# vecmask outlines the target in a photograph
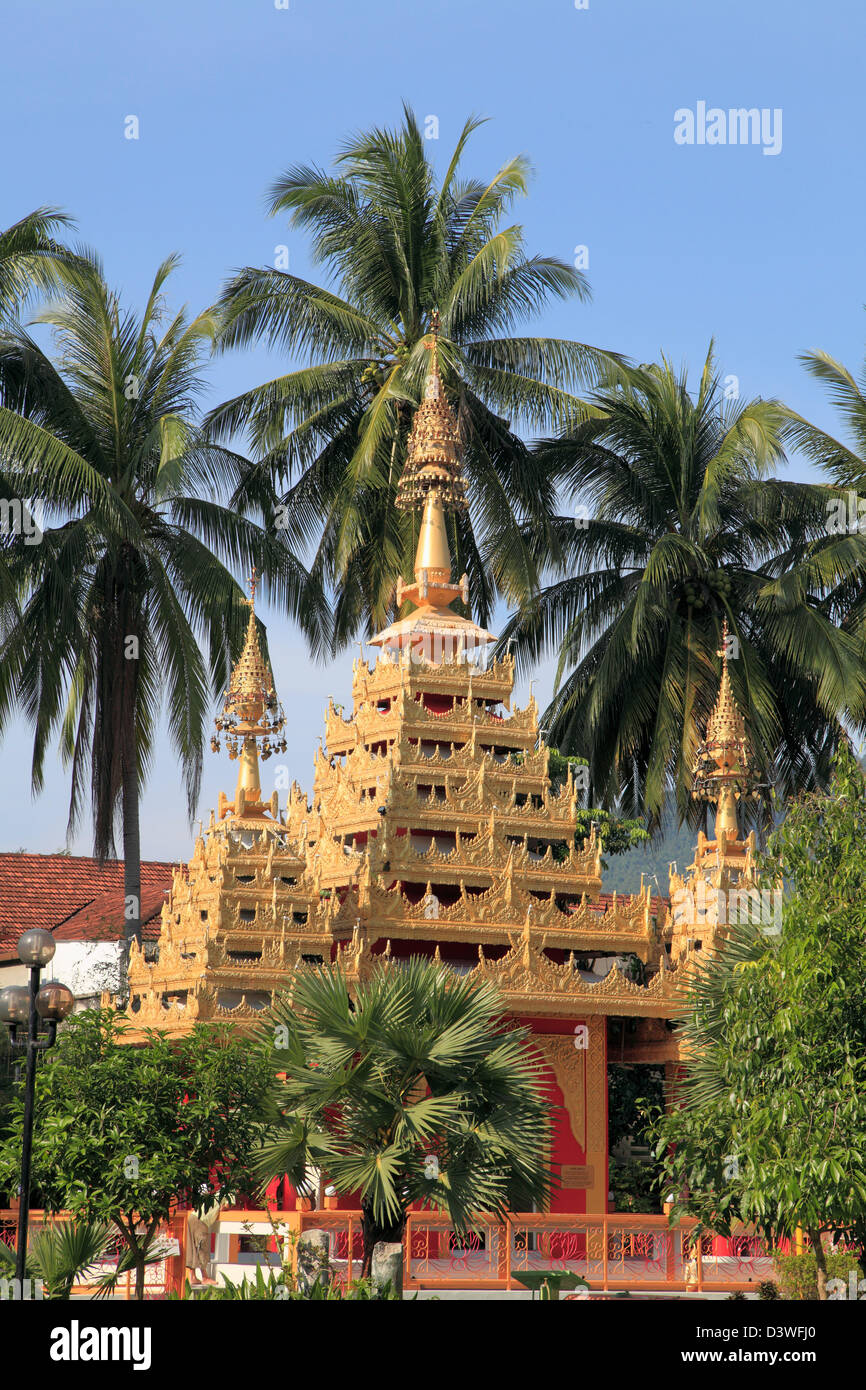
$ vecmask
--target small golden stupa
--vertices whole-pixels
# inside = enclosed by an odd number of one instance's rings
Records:
[[[232,672],[229,687],[225,693],[222,713],[215,720],[216,733],[211,739],[212,752],[221,750],[220,735],[224,738],[230,759],[240,761],[234,803],[229,803],[221,796],[218,813],[220,820],[229,812],[248,817],[265,811],[261,798],[259,759],[266,760],[275,752],[286,753],[287,747],[284,735],[285,715],[276,695],[271,668],[262,655],[255,612],[256,570],[254,566],[250,578],[249,619],[243,651]],[[272,796],[271,818],[277,818],[276,802]]]
[[[699,832],[694,861],[682,876],[672,864],[670,875],[670,906],[666,930],[673,963],[680,963],[694,951],[713,949],[728,924],[741,919],[744,906],[747,916],[763,909],[755,871],[756,840],[754,832],[741,836],[740,807],[748,800],[757,798],[760,771],[745,724],[733,692],[728,661],[731,641],[726,618],[722,630],[720,691],[694,759],[691,796],[696,800],[716,804],[715,839],[708,839],[703,830]]]
[[[233,802],[220,791],[217,810],[197,837],[191,861],[175,871],[170,898],[163,908],[156,958],[151,960],[151,946],[131,948],[128,973],[127,1042],[141,1041],[145,1029],[156,1027],[173,1034],[188,1032],[195,1022],[228,1019],[249,1027],[284,988],[293,968],[303,963],[320,964],[331,957],[334,903],[322,898],[307,869],[303,848],[293,844],[280,812],[278,791],[263,800],[259,761],[286,751],[284,712],[278,700],[270,667],[262,655],[255,612],[256,570],[250,578],[249,619],[243,650],[233,669],[210,747],[218,752],[224,740],[230,759],[240,761]]]

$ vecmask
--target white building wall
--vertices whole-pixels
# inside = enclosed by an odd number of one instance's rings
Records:
[[[44,974],[43,979],[55,979],[67,985],[76,997],[76,1011],[89,1007],[98,1007],[103,990],[119,991],[121,980],[122,943],[118,941],[82,942],[57,942],[56,954]]]

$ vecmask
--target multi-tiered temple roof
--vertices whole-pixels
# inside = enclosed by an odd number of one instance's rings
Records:
[[[282,717],[251,609],[247,642],[216,726],[242,764],[233,803],[223,797],[187,868],[179,871],[163,919],[159,962],[151,967],[134,952],[130,967],[131,1017],[142,1024],[187,1028],[197,1019],[227,1017],[249,1023],[298,970],[339,959],[352,977],[362,975],[378,959],[396,962],[410,953],[436,955],[446,967],[496,980],[514,1013],[563,1018],[612,1015],[668,1016],[677,1006],[672,973],[657,970],[662,947],[648,887],[635,897],[601,904],[601,846],[594,830],[580,841],[578,793],[571,776],[553,786],[533,697],[524,709],[513,709],[514,661],[488,658],[493,637],[467,615],[468,585],[453,582],[446,516],[466,506],[457,427],[442,386],[434,321],[427,385],[413,428],[397,505],[424,506],[412,584],[397,586],[402,615],[371,641],[380,650],[374,663],[354,661],[350,713],[331,703],[326,713],[325,745],[316,756],[312,798],[293,783],[284,817],[275,798],[263,803],[258,763],[282,736]],[[636,956],[650,971],[649,984],[640,983],[618,963]]]

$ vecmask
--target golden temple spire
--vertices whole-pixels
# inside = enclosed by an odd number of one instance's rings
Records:
[[[722,670],[718,695],[707,725],[705,736],[698,748],[693,766],[692,798],[717,802],[716,839],[720,840],[722,830],[729,840],[739,838],[738,802],[749,796],[756,796],[757,766],[743,716],[734,697],[728,664],[729,631],[726,617],[722,629],[722,649],[716,654],[722,657]]]
[[[435,662],[495,641],[492,635],[450,609],[457,598],[469,604],[468,582],[465,574],[459,584],[452,583],[452,566],[446,526],[446,511],[461,512],[468,508],[457,424],[442,387],[438,353],[440,321],[438,311],[432,315],[428,346],[431,356],[424,397],[416,412],[408,442],[406,463],[397,488],[395,506],[406,511],[424,503],[414,567],[414,584],[406,585],[398,578],[396,596],[398,607],[408,600],[418,606],[415,612],[371,638],[371,644],[398,650],[408,649]]]
[[[458,429],[453,413],[445,395],[440,376],[438,340],[440,329],[440,318],[437,310],[431,317],[430,342],[426,345],[431,355],[423,399],[416,411],[408,443],[406,463],[398,485],[395,504],[399,509],[410,510],[434,493],[443,509],[461,511],[467,509]]]
[[[219,735],[224,734],[229,757],[240,761],[234,808],[237,815],[242,809],[260,808],[262,804],[259,770],[259,758],[267,759],[275,751],[286,752],[287,745],[284,737],[280,737],[285,723],[284,713],[276,695],[271,670],[261,651],[255,612],[255,591],[259,580],[254,566],[249,579],[250,598],[246,600],[250,613],[243,650],[232,671],[229,687],[224,696],[223,711],[214,720],[217,733],[211,740],[211,749],[216,752],[221,748]]]

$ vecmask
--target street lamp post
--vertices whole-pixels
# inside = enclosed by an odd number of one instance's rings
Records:
[[[10,1025],[10,1047],[25,1051],[26,1069],[16,1261],[16,1278],[19,1290],[24,1288],[30,1196],[30,1181],[37,1053],[54,1045],[58,1023],[70,1013],[74,1003],[73,991],[58,982],[48,982],[40,987],[40,973],[55,955],[56,944],[50,932],[34,927],[23,934],[18,943],[18,957],[30,970],[29,986],[11,986],[0,991],[0,1022]],[[39,1036],[40,1021],[47,1023],[46,1036]],[[19,1027],[26,1024],[26,1036],[17,1037]]]

